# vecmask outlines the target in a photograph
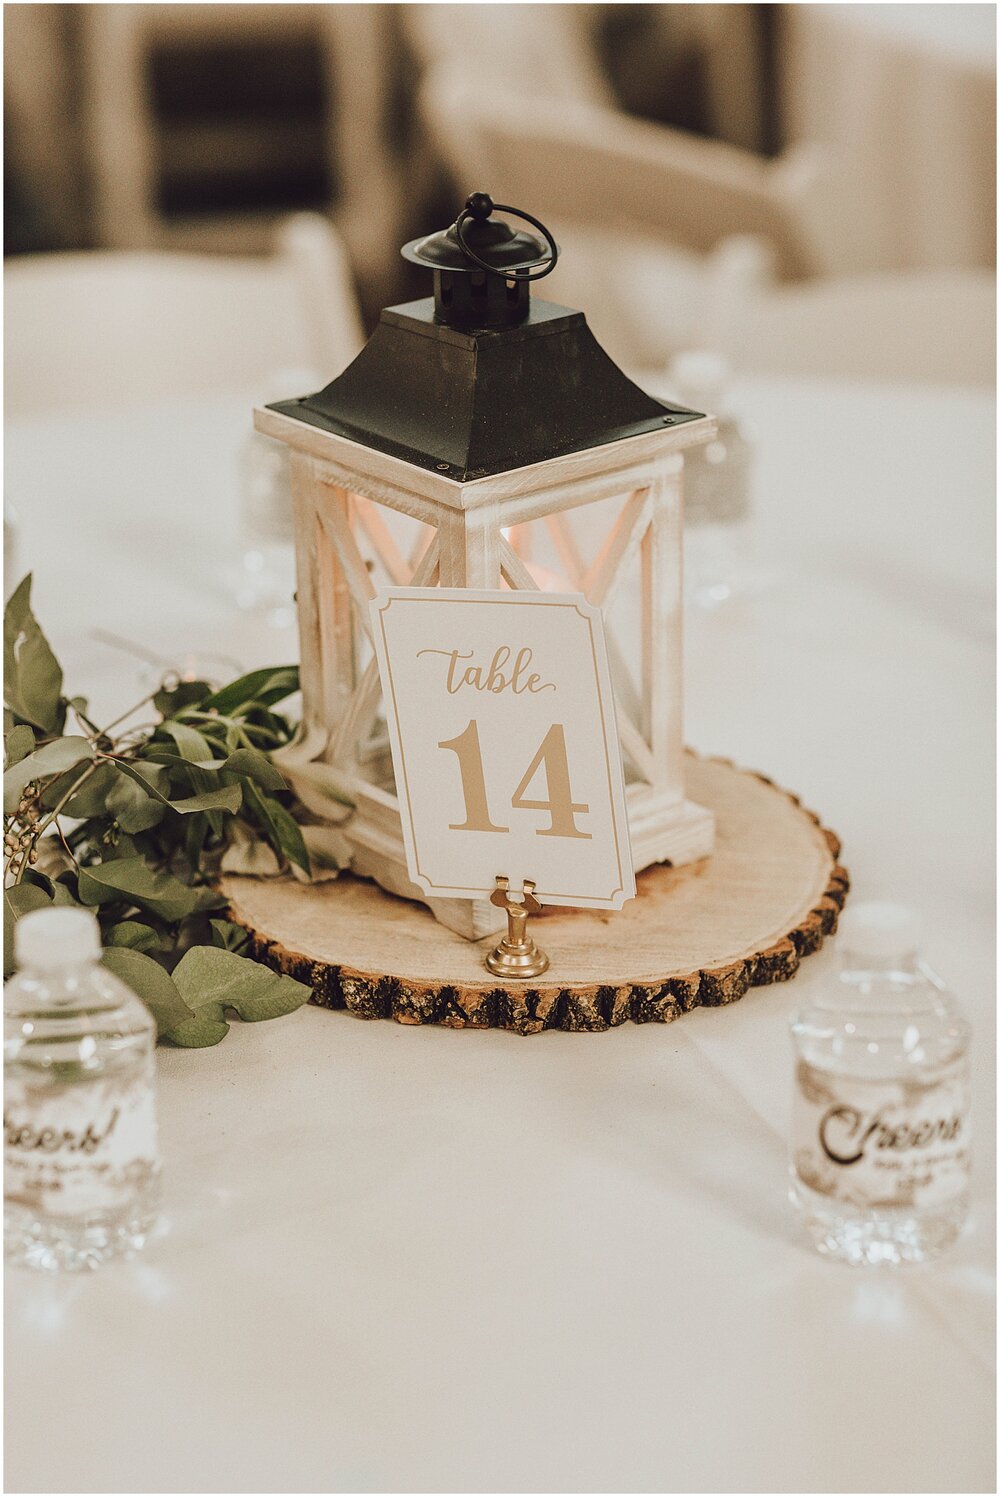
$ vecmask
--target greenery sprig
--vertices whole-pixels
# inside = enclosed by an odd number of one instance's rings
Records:
[[[161,1038],[182,1046],[215,1045],[228,1031],[231,1011],[247,1021],[273,1018],[297,1009],[310,997],[308,988],[241,955],[248,933],[223,917],[225,902],[212,885],[220,871],[292,870],[308,878],[311,865],[290,790],[269,756],[293,738],[294,726],[275,709],[298,689],[297,667],[264,668],[216,689],[210,682],[167,677],[157,690],[103,728],[91,721],[86,700],[63,694],[63,672],[30,607],[30,575],[16,589],[4,611],[5,719],[4,826],[5,976],[9,974],[15,921],[28,911],[57,904],[90,907],[100,920],[105,964],[139,994],[155,1016]],[[148,708],[149,721],[135,721]]]

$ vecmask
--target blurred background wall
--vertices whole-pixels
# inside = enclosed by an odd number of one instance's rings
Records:
[[[554,298],[586,306],[597,331],[617,355],[641,364],[662,363],[686,346],[718,345],[734,358],[785,359],[816,288],[836,285],[864,298],[864,278],[893,276],[915,296],[986,283],[995,262],[995,11],[992,5],[776,5],[772,4],[360,5],[236,4],[34,4],[5,6],[5,253],[174,250],[229,256],[267,255],[281,221],[303,208],[324,214],[340,237],[365,324],[383,304],[426,291],[397,253],[404,239],[450,222],[468,191],[480,187],[553,223],[565,255],[550,285]],[[836,328],[843,308],[819,311]]]

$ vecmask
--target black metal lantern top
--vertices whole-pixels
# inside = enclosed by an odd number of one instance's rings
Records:
[[[558,248],[545,226],[532,216],[507,205],[495,205],[487,193],[473,193],[455,222],[446,230],[408,242],[400,251],[405,258],[434,271],[435,318],[446,326],[509,327],[527,318],[529,307],[528,284],[551,273],[558,259]],[[491,217],[495,211],[513,214],[534,225],[546,239],[546,246],[530,233],[514,230],[507,222]]]
[[[582,313],[530,297],[529,284],[554,270],[560,251],[546,227],[523,211],[495,204],[486,193],[473,193],[451,228],[410,242],[401,251],[408,260],[434,271],[434,297],[384,309],[370,341],[347,369],[318,394],[275,404],[271,409],[462,482],[499,473],[699,418],[699,413],[653,399],[627,378],[597,343]],[[546,242],[493,217],[494,210],[515,215],[536,227]]]

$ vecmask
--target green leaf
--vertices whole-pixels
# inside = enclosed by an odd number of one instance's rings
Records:
[[[207,698],[201,704],[201,710],[207,711],[214,710],[223,716],[238,715],[241,710],[254,703],[264,706],[271,706],[283,700],[299,689],[299,674],[297,666],[263,668],[244,675]]]
[[[229,1030],[224,1011],[234,1009],[243,1021],[256,1022],[281,1016],[299,1009],[310,998],[310,988],[292,978],[277,974],[249,959],[217,947],[194,947],[187,952],[174,970],[173,980],[182,998],[194,1012],[194,1018],[183,1022],[167,1033],[173,1043],[184,1046],[195,1046],[215,1043]]]
[[[64,807],[64,814],[70,818],[85,820],[105,814],[108,796],[117,776],[115,765],[105,762],[97,766],[93,774],[88,777],[78,791],[74,793]],[[42,797],[42,804],[52,809],[72,785],[72,778],[64,776],[50,783]]]
[[[242,748],[232,753],[219,765],[222,771],[234,774],[244,779],[250,779],[263,790],[282,791],[289,789],[287,782],[277,768],[262,754],[252,749]]]
[[[95,906],[123,901],[149,910],[169,922],[176,922],[192,912],[197,903],[197,893],[166,871],[154,871],[140,855],[112,860],[79,871],[79,897],[84,904]]]
[[[204,681],[193,681],[179,680],[176,686],[168,688],[163,685],[154,695],[152,699],[154,707],[167,719],[185,708],[199,704],[212,690],[211,683]]]
[[[264,797],[251,782],[247,782],[245,791],[247,802],[266,837],[276,852],[300,868],[307,874],[311,872],[308,852],[299,826],[281,804],[271,797]]]
[[[53,883],[53,903],[57,906],[65,906],[74,907],[80,904],[74,893],[77,875],[73,873],[57,876]]]
[[[281,848],[284,855],[307,875],[311,875],[311,860],[300,827],[287,810],[277,800],[267,797],[265,802],[271,815],[272,822],[277,828]]]
[[[262,754],[255,750],[244,748],[237,749],[226,758],[195,763],[167,750],[155,748],[143,756],[143,760],[186,770],[190,775],[197,776],[230,773],[241,779],[250,779],[266,790],[283,791],[290,787],[277,768]],[[200,783],[209,784],[203,778]]]
[[[166,720],[156,732],[168,734],[174,740],[184,761],[187,761],[187,770],[192,788],[196,795],[211,793],[215,788],[204,770],[211,768],[215,758],[213,746],[202,733],[185,724]],[[205,811],[211,831],[217,836],[221,835],[224,823],[221,810],[210,808]]]
[[[228,902],[225,896],[206,885],[195,888],[196,901],[195,910],[204,912],[209,910],[225,908]]]
[[[234,952],[239,952],[247,943],[249,939],[249,933],[245,928],[231,921],[213,918],[208,921],[212,932],[212,944]]]
[[[240,809],[242,802],[242,792],[238,784],[208,790],[203,793],[180,799],[171,799],[164,792],[164,786],[168,784],[169,776],[164,766],[158,763],[147,762],[141,770],[133,764],[120,761],[116,767],[138,787],[137,793],[160,803],[161,807],[169,807],[180,814],[189,814],[216,809],[234,813]],[[144,829],[140,827],[126,826],[119,816],[119,823],[130,832]],[[149,821],[146,825],[152,825],[161,818],[157,816],[154,821]]]
[[[16,716],[47,733],[59,733],[66,715],[61,695],[63,677],[61,669],[31,610],[30,604],[31,574],[24,578],[7,603],[4,613],[4,700]]]
[[[209,831],[209,824],[207,814],[196,814],[186,822],[184,832],[184,851],[193,874],[199,868],[203,850]]]
[[[35,735],[33,729],[28,725],[23,723],[14,726],[6,736],[5,743],[5,769],[15,765],[33,751],[35,744]]]
[[[14,970],[14,927],[20,917],[32,910],[49,907],[52,901],[47,892],[34,882],[23,883],[4,889],[4,978],[9,977]]]
[[[182,799],[169,801],[171,808],[181,814],[190,814],[205,811],[218,810],[233,814],[241,809],[243,794],[239,784],[233,784]]]
[[[150,829],[161,821],[165,813],[165,799],[155,787],[153,776],[160,778],[165,785],[169,783],[168,773],[158,766],[149,766],[146,779],[119,763],[116,767],[118,772],[106,800],[106,810],[118,823],[122,830],[131,835]]]
[[[94,751],[89,741],[82,737],[70,736],[56,739],[27,755],[4,773],[4,813],[10,815],[15,811],[22,794],[29,783],[73,768],[80,763],[93,759]]]
[[[291,726],[284,718],[255,704],[241,720],[241,729],[255,747],[265,751],[270,751],[287,744],[292,736]]]
[[[144,953],[160,949],[161,942],[158,933],[151,927],[139,921],[127,920],[112,925],[104,934],[104,945],[113,947],[130,948]]]
[[[101,862],[108,863],[114,861],[139,858],[144,856],[143,850],[134,837],[121,831],[113,825],[107,829],[113,834],[113,840],[105,842],[104,838],[99,835],[100,827],[96,839],[101,844]]]
[[[157,732],[169,735],[174,741],[182,758],[189,762],[197,764],[215,759],[212,748],[202,733],[186,724],[171,720],[167,720],[161,724]]]
[[[169,786],[169,772],[158,763],[142,761],[135,762],[120,758],[114,766],[116,771],[133,782],[141,792],[154,799],[159,801],[165,806],[170,803],[165,791]]]
[[[25,869],[22,880],[22,887],[27,884],[33,884],[45,893],[48,900],[56,906],[77,906],[78,902],[74,896],[73,889],[65,880],[68,876],[73,883],[76,877],[75,872],[71,875],[61,874],[54,878],[50,872],[40,871],[38,867]]]
[[[154,740],[149,746],[143,747],[138,758],[130,762],[132,768],[145,764],[156,764],[183,771],[188,777],[201,776],[207,771],[212,772],[221,767],[222,760],[203,761],[199,763],[195,763]]]
[[[21,880],[22,884],[29,883],[34,884],[44,892],[50,901],[54,898],[54,881],[46,872],[30,867],[25,869]]]
[[[172,978],[159,963],[138,950],[123,946],[105,947],[102,956],[104,966],[134,991],[154,1016],[159,1036],[168,1035],[173,1028],[192,1022],[194,1015],[181,996]]]

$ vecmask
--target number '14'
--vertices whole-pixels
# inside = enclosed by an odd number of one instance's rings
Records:
[[[536,835],[591,839],[591,834],[577,828],[575,816],[589,811],[589,804],[573,802],[572,796],[564,728],[563,724],[553,724],[546,733],[511,798],[511,806],[515,809],[547,811],[550,818],[549,826],[536,829]],[[509,831],[508,827],[495,824],[490,815],[477,720],[472,719],[460,735],[437,745],[455,753],[458,758],[465,804],[465,821],[449,825],[450,829],[501,833]],[[539,768],[544,768],[548,800],[528,799],[525,794]]]

